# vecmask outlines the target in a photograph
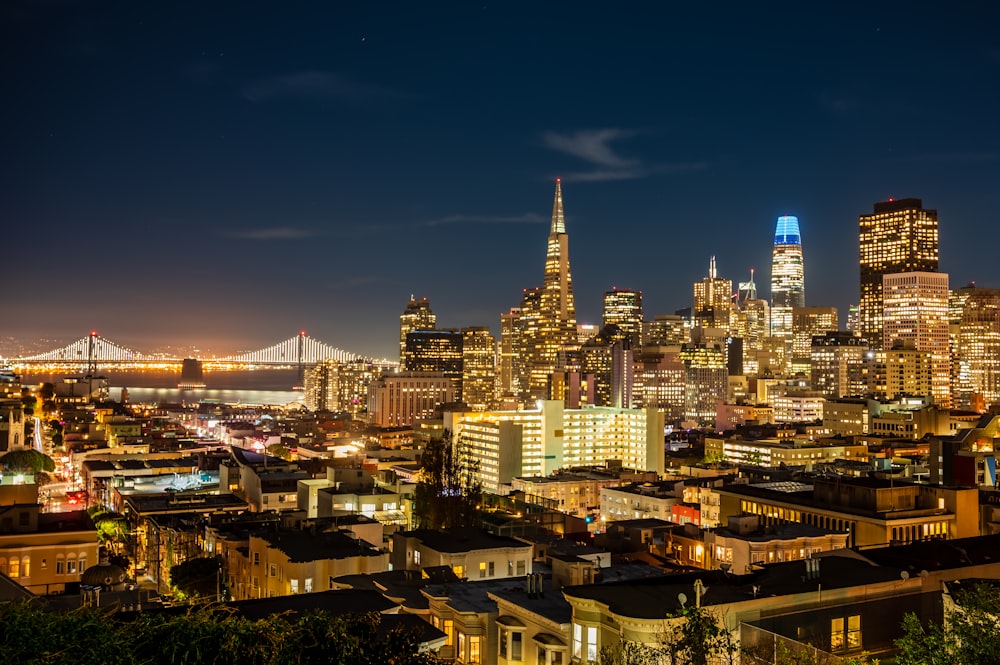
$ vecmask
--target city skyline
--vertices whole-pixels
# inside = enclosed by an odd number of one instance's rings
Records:
[[[398,353],[398,321],[411,295],[428,298],[442,328],[486,326],[498,334],[501,313],[519,305],[523,288],[540,285],[552,184],[562,176],[578,321],[600,324],[603,293],[615,288],[641,290],[647,318],[692,306],[690,289],[716,255],[719,276],[738,284],[755,268],[759,283],[768,283],[775,220],[784,214],[799,217],[811,306],[837,306],[843,326],[848,304],[858,303],[857,223],[879,200],[917,198],[940,213],[940,270],[951,275],[951,285],[1000,286],[1000,270],[967,254],[999,241],[1000,140],[996,127],[1000,55],[990,34],[1000,9],[891,6],[825,12],[796,5],[760,9],[738,5],[608,12],[596,4],[512,8],[488,6],[401,7],[388,14],[364,7],[295,9],[178,3],[159,7],[94,7],[70,1],[44,4],[12,1],[0,9],[9,103],[0,111],[6,196],[0,205],[9,257],[2,336],[75,340],[92,330],[134,348],[195,345],[224,351],[258,348],[308,329],[310,335],[359,354],[390,358]]]

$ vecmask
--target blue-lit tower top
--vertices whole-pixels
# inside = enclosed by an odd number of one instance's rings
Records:
[[[777,222],[774,241],[774,245],[801,245],[798,218],[795,216],[779,216]]]

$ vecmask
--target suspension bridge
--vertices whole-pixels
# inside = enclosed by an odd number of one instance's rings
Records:
[[[30,356],[5,359],[12,368],[64,367],[85,370],[91,375],[100,368],[115,369],[147,369],[180,367],[184,359],[164,354],[148,354],[127,347],[92,332],[90,334],[63,347]],[[297,335],[259,350],[220,357],[197,358],[207,367],[214,369],[269,369],[301,367],[318,364],[330,360],[341,363],[356,361],[391,366],[399,364],[393,361],[354,354],[307,335],[304,330]]]

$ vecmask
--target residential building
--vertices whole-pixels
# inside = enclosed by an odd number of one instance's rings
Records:
[[[546,476],[560,468],[576,466],[591,466],[618,459],[625,468],[662,472],[664,463],[663,434],[663,415],[655,409],[625,409],[610,407],[589,407],[568,410],[560,400],[540,400],[535,409],[516,411],[469,412],[449,412],[445,414],[445,425],[461,448],[461,454],[478,462],[477,476],[486,491],[497,492],[518,476]]]
[[[459,579],[480,580],[517,577],[532,573],[532,546],[522,541],[504,536],[497,536],[475,528],[455,528],[441,531],[426,529],[397,532],[391,535],[390,560],[393,570],[419,570],[441,566],[448,566]]]
[[[401,372],[397,374],[385,374],[369,386],[368,399],[368,420],[370,424],[382,427],[413,425],[417,420],[431,418],[439,405],[446,403],[455,402],[457,394],[455,380],[439,372]]]

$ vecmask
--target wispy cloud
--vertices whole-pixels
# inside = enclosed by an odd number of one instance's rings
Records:
[[[290,240],[307,238],[319,235],[318,233],[310,229],[306,229],[287,227],[273,227],[269,228],[265,228],[238,230],[224,232],[224,235],[234,238],[248,240]]]
[[[548,220],[542,216],[535,213],[526,213],[519,215],[511,216],[465,215],[458,214],[436,219],[424,221],[420,225],[431,227],[452,224],[527,224],[548,223]]]
[[[311,70],[260,78],[243,85],[242,96],[253,103],[277,99],[295,98],[306,99],[327,99],[338,100],[354,104],[359,104],[378,100],[403,99],[410,97],[405,93],[379,85],[354,80],[342,74]]]
[[[627,169],[639,166],[638,160],[625,158],[615,153],[609,144],[614,141],[630,138],[635,135],[634,131],[615,128],[593,130],[582,130],[572,134],[561,134],[550,131],[543,133],[543,142],[548,148],[579,158],[597,165],[614,169]]]
[[[971,151],[967,152],[951,152],[929,153],[896,156],[893,161],[915,163],[940,163],[947,164],[988,162],[1000,159],[1000,153],[984,151],[982,152]]]
[[[708,164],[704,162],[687,162],[648,164],[637,158],[625,157],[614,149],[612,143],[632,138],[640,133],[634,130],[615,128],[604,128],[578,131],[573,133],[563,134],[551,131],[545,132],[542,137],[543,144],[549,148],[586,161],[593,167],[589,170],[561,174],[562,179],[567,182],[605,182],[637,179],[653,175],[661,175],[702,170],[707,168]]]

